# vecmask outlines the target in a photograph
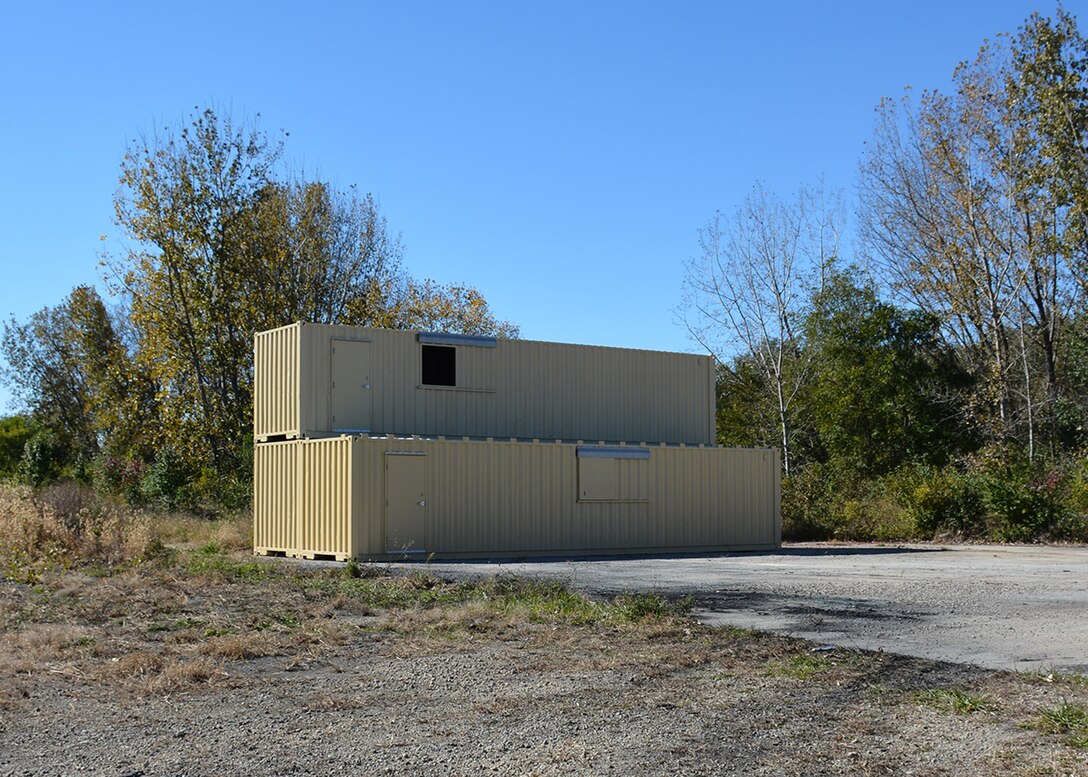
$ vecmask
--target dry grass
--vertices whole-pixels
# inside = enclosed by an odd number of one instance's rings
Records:
[[[164,657],[161,653],[148,650],[137,650],[115,658],[109,663],[104,665],[103,675],[125,678],[137,678],[141,680],[146,680],[158,676],[163,671],[164,663]]]
[[[375,623],[376,629],[406,635],[444,637],[448,639],[467,638],[476,633],[485,633],[497,639],[515,639],[526,635],[533,630],[533,625],[517,614],[499,611],[485,602],[471,601],[463,604],[438,607],[412,607],[387,611],[379,615]]]
[[[201,653],[219,658],[233,660],[244,660],[280,654],[283,650],[283,646],[268,633],[249,633],[213,636],[200,646]]]
[[[224,552],[240,550],[248,550],[252,548],[252,515],[243,511],[231,516],[211,519],[184,513],[176,513],[157,515],[153,523],[154,537],[164,545],[176,547],[213,547]]]
[[[40,491],[17,485],[0,484],[0,567],[8,579],[34,582],[45,572],[69,566],[76,562],[89,561],[111,565],[141,559],[153,548],[150,521],[146,515],[102,500],[85,488],[71,483],[61,483]]]
[[[164,694],[222,685],[229,677],[220,664],[209,657],[201,656],[194,658],[175,658],[164,662],[158,671],[143,679],[140,685],[142,689],[151,694]]]
[[[77,660],[101,654],[101,632],[81,625],[46,623],[32,623],[17,631],[5,633],[0,637],[0,676],[29,675],[44,670],[55,671]]]

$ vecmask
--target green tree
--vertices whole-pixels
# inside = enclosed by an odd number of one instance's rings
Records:
[[[134,141],[124,155],[115,207],[117,221],[133,248],[105,262],[116,290],[128,298],[137,359],[157,385],[163,442],[177,460],[170,468],[231,478],[244,469],[252,410],[252,334],[294,321],[385,326],[427,326],[469,331],[517,332],[492,316],[482,296],[470,288],[414,282],[401,268],[401,239],[391,235],[373,197],[336,190],[326,183],[276,174],[283,149],[252,122],[236,122],[209,109],[193,117],[187,125]]]
[[[78,476],[84,476],[87,465],[99,454],[106,439],[125,449],[147,443],[154,435],[154,388],[149,378],[135,366],[114,325],[114,320],[92,287],[77,286],[60,305],[40,310],[23,323],[13,319],[6,324],[1,347],[7,362],[4,377],[26,409],[35,427],[47,435],[51,443],[41,449],[58,457],[57,467],[75,467]]]
[[[940,340],[938,320],[922,311],[905,311],[880,300],[871,284],[860,283],[853,272],[838,272],[830,275],[823,290],[817,294],[805,323],[805,337],[814,370],[804,404],[826,461],[865,477],[881,476],[907,462],[945,464],[957,449],[970,445],[971,434],[957,419],[956,405],[968,377],[958,369],[954,355]]]

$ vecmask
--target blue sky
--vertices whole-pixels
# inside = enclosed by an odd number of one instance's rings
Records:
[[[904,86],[944,88],[957,61],[972,57],[985,37],[1016,29],[1033,9],[1051,15],[1055,5],[992,0],[960,3],[643,2],[61,3],[7,3],[0,70],[4,75],[3,119],[0,123],[1,316],[22,318],[63,298],[76,283],[99,283],[97,255],[124,247],[110,204],[125,143],[139,133],[179,123],[195,108],[211,104],[240,116],[259,114],[263,129],[290,131],[285,154],[297,169],[375,194],[393,230],[404,235],[407,268],[417,276],[472,284],[528,338],[671,350],[695,350],[673,312],[680,301],[684,262],[697,253],[697,229],[718,209],[731,211],[757,181],[784,195],[821,177],[851,198],[858,164],[881,95],[900,95]],[[1088,2],[1065,3],[1086,28]],[[11,397],[0,387],[0,411]]]

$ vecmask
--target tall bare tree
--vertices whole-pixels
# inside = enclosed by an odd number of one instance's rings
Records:
[[[729,220],[718,211],[699,232],[701,254],[686,266],[684,320],[691,336],[723,363],[738,355],[753,361],[777,416],[777,444],[781,447],[783,468],[788,476],[794,469],[794,407],[807,378],[808,367],[800,339],[806,304],[836,256],[842,227],[841,199],[836,195],[802,190],[793,202],[787,202],[757,185]]]

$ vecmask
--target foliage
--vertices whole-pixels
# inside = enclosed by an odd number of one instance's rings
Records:
[[[828,464],[808,464],[800,473],[782,480],[782,530],[784,539],[796,541],[824,540],[883,541],[905,540],[917,536],[915,524],[908,510],[882,480],[858,478],[851,470]]]
[[[17,475],[23,457],[24,447],[33,435],[34,431],[27,417],[20,415],[8,416],[0,419],[0,477]]]
[[[28,485],[38,487],[53,481],[59,476],[65,455],[63,450],[50,431],[43,430],[37,432],[25,443],[17,472],[19,480]]]
[[[968,437],[965,429],[949,421],[947,403],[942,401],[967,382],[938,338],[938,324],[935,318],[917,311],[905,311],[879,300],[872,285],[860,283],[855,270],[830,272],[822,289],[816,294],[805,322],[805,350],[809,353],[812,370],[804,403],[825,457],[861,476],[880,476],[909,461],[945,461]]]
[[[156,393],[149,376],[135,365],[121,339],[119,319],[109,312],[93,288],[79,285],[58,306],[41,310],[22,323],[13,319],[5,326],[2,349],[8,364],[4,377],[27,408],[33,425],[51,438],[56,466],[53,477],[63,470],[77,478],[87,476],[90,462],[99,454],[103,440],[109,439],[116,448],[149,448],[155,436]]]
[[[379,314],[375,324],[389,328],[495,336],[503,338],[516,338],[519,334],[518,327],[508,322],[497,319],[492,313],[485,299],[476,289],[460,284],[443,285],[429,279],[421,281],[408,277],[387,293],[387,308]]]
[[[886,481],[893,498],[904,507],[913,522],[916,536],[929,539],[941,533],[969,537],[986,535],[987,531],[983,492],[978,479],[960,472],[954,467],[937,468],[926,466],[904,468],[890,475]]]
[[[159,451],[154,461],[142,475],[139,485],[140,496],[147,502],[169,510],[177,509],[183,489],[190,477],[183,460],[173,449],[166,447]]]
[[[897,291],[919,308],[938,317],[968,367],[979,378],[978,389],[962,409],[994,441],[1018,440],[1032,456],[1043,450],[1053,451],[1059,442],[1065,386],[1060,373],[1065,323],[1088,287],[1082,261],[1088,200],[1082,140],[1088,125],[1088,48],[1071,15],[1060,8],[1055,21],[1033,14],[1017,35],[983,45],[975,59],[956,68],[951,94],[928,91],[916,102],[909,93],[900,102],[884,101],[878,110],[878,123],[863,163],[861,229],[864,240]]]
[[[797,365],[787,392],[789,433],[773,443],[790,449],[782,492],[783,533],[788,539],[864,539],[974,537],[997,541],[1088,540],[1088,491],[1083,462],[1088,404],[1088,170],[1082,140],[1088,132],[1088,46],[1071,14],[1060,8],[1053,20],[1034,13],[1017,33],[985,44],[953,73],[951,89],[883,101],[861,166],[859,227],[866,270],[846,269],[834,258],[819,265],[766,260],[794,254],[782,249],[798,238],[774,208],[741,208],[738,228],[703,230],[700,247],[711,262],[696,266],[705,300],[718,300],[728,314],[714,319],[701,307],[704,323],[742,347],[719,367],[719,440],[734,444],[769,444],[774,420],[784,429],[774,384],[764,366],[769,348],[789,343],[787,364]],[[799,295],[783,296],[780,269],[811,273]],[[758,323],[785,321],[767,314],[789,308],[790,331]],[[761,314],[748,315],[734,302],[739,297],[758,300]],[[751,321],[756,324],[756,338],[736,338]],[[714,332],[696,331],[701,342],[712,342]]]
[[[2,345],[8,366],[3,375],[27,410],[30,425],[43,433],[24,459],[24,475],[36,484],[62,475],[86,480],[135,504],[149,503],[165,508],[234,509],[248,502],[251,482],[253,365],[252,336],[257,331],[296,321],[414,328],[517,337],[517,327],[494,316],[482,295],[469,285],[416,281],[402,269],[403,249],[371,195],[337,190],[327,182],[281,173],[282,140],[272,140],[254,121],[238,120],[209,108],[192,115],[187,123],[133,139],[123,155],[114,213],[129,247],[124,253],[102,258],[110,290],[122,298],[122,306],[109,312],[93,287],[79,286],[60,304],[6,325]],[[6,435],[0,453],[9,454]]]

